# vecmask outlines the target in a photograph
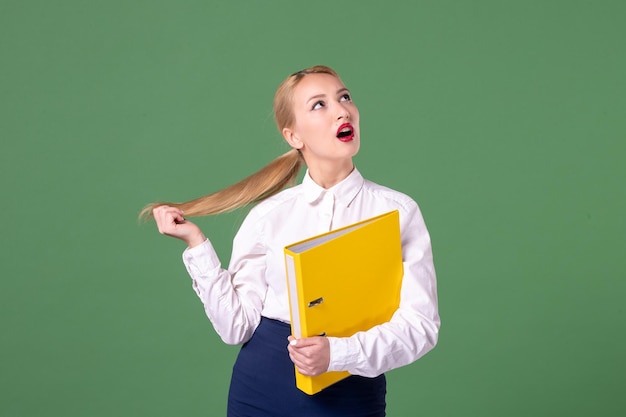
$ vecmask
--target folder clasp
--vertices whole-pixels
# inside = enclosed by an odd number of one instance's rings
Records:
[[[309,302],[308,305],[309,308],[312,307],[316,306],[322,303],[324,299],[322,298],[324,297],[319,297],[321,298],[318,298]]]

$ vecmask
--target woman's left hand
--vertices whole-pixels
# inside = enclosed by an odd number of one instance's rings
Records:
[[[292,336],[288,337],[289,342],[288,349],[290,357],[300,373],[306,376],[317,376],[327,371],[330,363],[330,344],[327,338],[323,336],[318,336],[314,337],[297,339]]]

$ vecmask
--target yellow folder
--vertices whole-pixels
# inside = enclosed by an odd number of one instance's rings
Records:
[[[297,338],[320,335],[346,337],[388,321],[399,306],[403,270],[398,210],[397,210],[295,243],[284,248],[291,317],[291,332]],[[329,372],[313,377],[301,375],[296,368],[296,383],[298,388],[309,395],[315,394],[330,385],[349,376],[349,372]]]

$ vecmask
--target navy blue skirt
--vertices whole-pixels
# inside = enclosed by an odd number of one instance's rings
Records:
[[[386,381],[384,375],[373,378],[352,376],[332,385],[312,396],[305,394],[296,387],[295,380],[294,366],[289,357],[287,347],[287,338],[291,332],[289,324],[263,317],[251,340],[243,345],[234,366],[228,400],[228,417],[314,417],[318,416],[331,417],[381,417],[386,415],[385,410]]]

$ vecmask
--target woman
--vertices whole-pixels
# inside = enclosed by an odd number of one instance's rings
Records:
[[[440,323],[437,306],[436,282],[429,236],[417,204],[408,196],[365,180],[353,164],[352,158],[358,152],[360,144],[359,113],[348,91],[335,71],[325,66],[316,66],[290,75],[278,88],[273,102],[276,125],[292,149],[252,176],[222,191],[181,204],[157,203],[145,208],[141,215],[153,214],[160,233],[183,240],[187,245],[183,258],[197,294],[202,301],[207,315],[223,341],[229,344],[243,344],[233,370],[228,402],[228,416],[384,416],[386,387],[384,372],[414,362],[436,345]],[[400,212],[404,272],[400,306],[389,322],[347,338],[315,337],[296,340],[290,335],[289,310],[284,265],[283,248],[288,244],[396,209]],[[230,267],[223,269],[211,244],[198,227],[185,217],[222,213],[255,202],[234,240]],[[294,364],[303,375],[317,375],[327,371],[348,371],[353,375],[310,397],[295,387]],[[307,170],[301,185],[284,189],[298,174],[302,163],[306,164]]]

